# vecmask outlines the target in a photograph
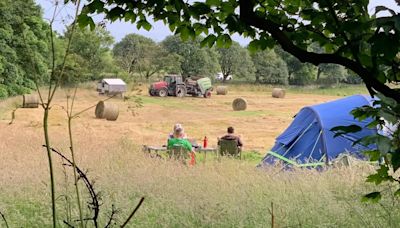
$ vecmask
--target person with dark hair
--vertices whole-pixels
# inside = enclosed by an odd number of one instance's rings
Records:
[[[227,128],[227,134],[220,138],[223,140],[235,140],[237,143],[238,148],[241,149],[243,147],[243,143],[241,139],[240,140],[240,136],[235,135],[234,132],[234,128],[231,126]]]

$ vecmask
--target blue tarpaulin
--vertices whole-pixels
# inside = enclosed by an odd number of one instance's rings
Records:
[[[362,157],[362,150],[371,149],[357,144],[353,146],[353,142],[362,138],[376,133],[376,129],[370,129],[365,126],[372,121],[369,118],[362,121],[355,120],[350,112],[355,108],[367,105],[371,105],[373,100],[370,96],[360,95],[354,95],[330,102],[302,108],[288,128],[280,135],[276,138],[276,142],[272,149],[272,153],[267,153],[261,164],[272,164],[283,157],[299,164],[318,161],[325,162],[335,158],[340,154],[346,152],[360,158]],[[347,134],[334,138],[334,132],[329,130],[337,126],[347,126],[349,125],[357,125],[361,127],[362,131]]]

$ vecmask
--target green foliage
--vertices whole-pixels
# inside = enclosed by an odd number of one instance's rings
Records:
[[[110,48],[113,43],[113,38],[110,33],[101,27],[96,27],[95,29],[83,28],[78,28],[74,31],[73,38],[70,49],[70,55],[67,60],[63,77],[63,84],[70,84],[86,81],[89,79],[99,79],[102,72],[108,72],[114,68],[112,59],[109,52]],[[68,28],[65,34],[59,38],[58,45],[58,51],[59,55],[57,61],[58,69],[61,64],[62,56],[66,49],[67,41],[70,36],[71,28]]]
[[[279,84],[288,85],[288,75],[287,66],[285,62],[272,50],[266,50],[260,51],[252,54],[252,59],[256,70],[255,75],[255,81],[260,83],[275,84]]]
[[[285,51],[279,46],[276,46],[274,50],[277,54],[279,56],[286,62],[288,74],[288,83],[292,85],[309,85],[314,83],[316,78],[317,78],[317,68],[308,63],[302,63],[299,59]]]
[[[134,73],[137,66],[138,62],[145,58],[146,54],[146,49],[149,48],[153,50],[156,45],[154,41],[149,38],[136,34],[128,34],[119,42],[115,44],[113,50],[113,54],[116,59],[118,65],[125,71],[129,73]]]
[[[11,96],[12,96],[28,93],[30,92],[30,88],[25,87],[22,85],[12,84],[8,86],[7,87],[8,95]]]
[[[134,5],[128,0],[111,1],[97,0],[89,0],[82,14],[91,16],[97,13],[103,13],[113,21],[117,19],[124,19],[136,23],[138,27],[151,28],[147,23],[147,17],[153,17],[156,21],[161,20],[168,24],[170,29],[185,40],[192,39],[204,35],[203,45],[223,47],[231,45],[231,35],[236,33],[252,40],[249,46],[252,51],[270,48],[277,43],[286,51],[292,54],[302,62],[308,62],[316,66],[323,64],[333,63],[341,65],[353,71],[362,78],[371,93],[378,91],[400,102],[400,92],[396,91],[384,84],[387,82],[400,81],[400,62],[397,55],[400,45],[400,37],[399,14],[390,9],[380,6],[375,10],[389,12],[390,16],[384,17],[369,14],[368,7],[369,0],[334,1],[328,0],[312,0],[298,1],[288,0],[276,1],[272,0],[252,1],[224,1],[220,0],[206,1],[142,1]],[[305,85],[311,80],[300,80],[297,76],[315,72],[303,69],[301,74],[297,74],[295,81]],[[307,49],[311,44],[316,44],[321,47],[322,53]],[[83,25],[89,24],[84,20]],[[293,74],[289,69],[289,75]]]
[[[180,70],[183,76],[189,76],[198,76],[197,75],[210,76],[216,73],[220,67],[218,63],[218,53],[212,48],[201,48],[200,41],[199,39],[185,41],[181,41],[178,36],[168,36],[163,42],[162,40],[162,45],[168,52],[177,54],[177,55],[181,56]]]
[[[229,48],[218,48],[217,50],[219,54],[219,63],[223,77],[224,82],[228,76],[228,75],[232,75],[236,76],[240,78],[253,78],[255,70],[252,60],[247,50],[239,45],[237,42],[233,42]]]
[[[47,66],[48,50],[47,37],[49,30],[49,26],[42,20],[42,13],[40,9],[33,0],[23,1],[16,1],[6,0],[0,2],[0,34],[0,97],[16,95],[28,92],[33,88],[32,81],[37,81],[39,84],[44,82],[47,77]]]
[[[334,131],[335,133],[334,137],[335,137],[348,133],[352,133],[361,131],[363,129],[360,126],[356,125],[351,125],[347,126],[338,126],[331,129],[331,131]]]
[[[362,201],[366,202],[368,201],[377,203],[375,202],[378,202],[381,198],[381,193],[379,192],[372,192],[370,193],[365,195],[362,199]]]
[[[349,70],[348,71],[347,76],[345,80],[344,81],[345,83],[352,84],[360,84],[362,83],[362,79],[353,72]]]
[[[317,68],[314,66],[310,64],[306,63],[307,64],[303,64],[299,70],[293,73],[292,74],[289,80],[289,84],[294,85],[307,85],[314,84],[312,83],[316,80],[317,72]]]
[[[287,65],[288,71],[289,76],[293,75],[293,73],[300,71],[303,66],[304,68],[304,64],[299,61],[296,57],[285,51],[279,46],[275,46],[275,48],[274,49],[278,56],[279,56],[285,61]]]
[[[326,84],[328,85],[333,84],[337,84],[342,81],[346,81],[348,75],[347,74],[347,70],[342,66],[335,64],[320,64],[318,67],[317,78],[317,82],[320,84]]]
[[[162,46],[156,43],[152,40],[143,36],[135,34],[130,34],[126,36],[118,43],[114,47],[113,52],[119,66],[133,76],[135,72],[139,74],[141,79],[145,78],[147,81],[152,76],[160,71],[177,72],[180,66],[180,56],[174,53],[170,53]]]
[[[5,85],[0,84],[0,99],[3,99],[8,97],[8,93],[7,88]]]
[[[83,82],[88,80],[88,75],[86,74],[85,73],[88,68],[88,62],[83,59],[80,55],[71,53],[67,58],[62,76],[61,77],[61,85],[69,87],[73,87],[77,85],[78,83]],[[56,67],[55,73],[58,75],[61,73],[61,64]]]
[[[378,134],[365,137],[356,142],[363,145],[376,145],[376,150],[367,151],[366,154],[370,159],[372,161],[382,160],[383,161],[374,174],[368,176],[367,182],[371,182],[377,185],[387,182],[391,182],[400,183],[400,179],[395,173],[400,167],[400,130],[399,126],[400,120],[400,105],[394,99],[386,97],[379,93],[379,98],[373,102],[373,106],[364,106],[351,111],[355,118],[361,121],[370,118],[372,121],[367,125],[371,128],[379,129]],[[342,134],[360,131],[361,128],[350,126],[346,127],[338,127],[331,129],[338,134]],[[378,201],[382,197],[379,191],[365,195],[364,200],[370,199],[373,201]]]

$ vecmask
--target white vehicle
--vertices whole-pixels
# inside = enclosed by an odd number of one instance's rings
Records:
[[[223,78],[223,74],[224,73],[220,72],[216,74],[215,77],[216,80],[222,81],[224,77]],[[232,80],[233,76],[232,75],[228,75],[226,79],[226,81]]]

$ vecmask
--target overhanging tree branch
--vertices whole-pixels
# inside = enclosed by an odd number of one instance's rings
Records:
[[[246,24],[268,32],[281,46],[285,51],[293,55],[303,62],[308,62],[317,65],[324,63],[332,63],[344,66],[358,74],[363,80],[368,88],[374,88],[369,90],[372,96],[377,92],[379,92],[400,102],[400,93],[391,89],[387,86],[376,79],[371,71],[355,61],[336,54],[320,54],[307,51],[296,46],[281,29],[279,25],[268,19],[260,17],[254,12],[255,2],[251,0],[239,0],[240,14],[240,20]]]

